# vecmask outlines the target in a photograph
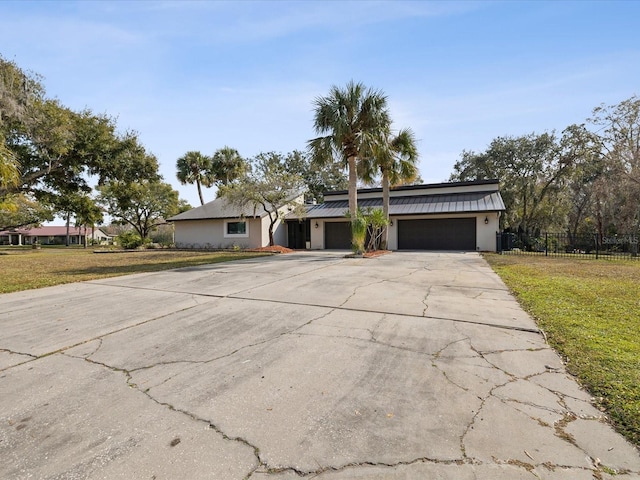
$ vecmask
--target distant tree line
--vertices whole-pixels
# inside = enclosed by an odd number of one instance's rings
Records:
[[[494,178],[500,179],[500,188],[507,209],[501,220],[502,227],[507,231],[536,235],[544,231],[565,232],[571,236],[596,233],[605,236],[640,232],[640,98],[634,96],[616,105],[603,105],[594,109],[592,116],[582,124],[569,126],[559,135],[554,132],[495,138],[484,152],[464,151],[455,166],[450,181],[467,181]]]

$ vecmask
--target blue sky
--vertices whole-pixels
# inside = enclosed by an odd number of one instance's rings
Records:
[[[313,137],[313,99],[327,93],[332,85],[342,86],[352,79],[387,93],[395,128],[412,127],[419,142],[421,176],[428,183],[446,181],[463,150],[483,151],[495,137],[561,130],[573,123],[583,123],[598,104],[615,104],[640,93],[640,1],[433,2],[195,1],[168,2],[98,1],[69,2],[0,1],[0,54],[25,69],[42,74],[48,95],[75,109],[89,108],[118,118],[119,128],[136,130],[147,149],[158,157],[164,177],[194,206],[199,204],[195,186],[181,186],[175,177],[175,159],[191,149],[210,154],[227,144],[249,158],[264,150],[284,152],[305,149],[307,140]],[[205,201],[215,198],[215,190],[205,190]]]

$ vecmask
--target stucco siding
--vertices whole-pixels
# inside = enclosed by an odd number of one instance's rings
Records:
[[[269,220],[268,216],[261,218],[246,218],[242,221],[247,221],[247,235],[225,235],[226,223],[241,221],[238,219],[212,219],[175,221],[175,243],[178,248],[231,248],[235,246],[242,248],[257,248],[269,245]],[[279,218],[274,227],[274,242],[279,245],[285,245],[287,240],[284,223]]]
[[[234,246],[238,246],[242,248],[255,248],[261,246],[260,236],[261,234],[261,223],[260,219],[246,218],[248,232],[247,236],[233,236],[225,235],[225,223],[231,221],[240,221],[235,219],[212,219],[175,221],[175,242],[177,247],[182,248],[231,248]]]
[[[324,249],[324,228],[325,220],[321,219],[311,220],[310,237],[310,249]],[[318,224],[318,228],[314,227]]]
[[[286,246],[288,242],[286,225],[283,219],[290,209],[284,207],[279,210],[279,214],[274,226],[273,232],[274,238],[274,244],[277,245]],[[262,236],[261,240],[262,244],[260,246],[269,246],[269,230],[270,220],[267,214],[262,220]]]
[[[478,250],[481,251],[496,252],[496,234],[500,231],[499,222],[500,212],[491,212],[485,215],[479,215],[477,223],[477,236],[476,234]],[[488,220],[488,224],[484,224],[485,218]]]
[[[175,243],[178,248],[221,248],[226,239],[223,236],[223,229],[224,225],[222,220],[189,220],[185,221],[175,221]]]
[[[287,233],[285,224],[280,217],[278,218],[274,226],[274,244],[284,246],[287,244]],[[269,224],[269,220],[270,219],[266,218],[266,232],[263,238],[265,239],[266,245],[268,245],[269,241],[268,230]]]

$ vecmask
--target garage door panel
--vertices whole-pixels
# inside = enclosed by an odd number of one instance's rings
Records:
[[[437,219],[426,219],[398,220],[398,248],[416,250],[476,250],[476,217],[471,218]]]
[[[325,242],[325,249],[351,249],[351,235],[350,222],[325,222],[324,226]]]

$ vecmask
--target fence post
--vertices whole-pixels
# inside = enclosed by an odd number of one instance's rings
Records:
[[[548,232],[545,232],[545,256],[548,256]]]
[[[594,237],[595,241],[596,253],[596,259],[600,258],[599,257],[599,249],[598,234],[595,234]]]

